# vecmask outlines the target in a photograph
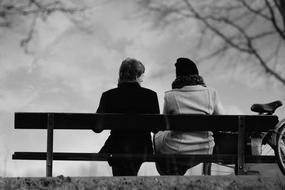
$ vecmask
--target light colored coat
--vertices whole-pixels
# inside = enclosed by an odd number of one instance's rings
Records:
[[[190,114],[198,114],[213,115],[224,114],[224,110],[218,96],[216,91],[213,89],[199,85],[192,86],[185,86],[180,89],[175,89],[165,92],[164,101],[164,107],[163,114],[181,114],[185,113]],[[209,131],[187,132],[161,131],[155,134],[155,148],[157,153],[163,153],[196,154],[211,154],[213,150],[214,145],[213,133]]]

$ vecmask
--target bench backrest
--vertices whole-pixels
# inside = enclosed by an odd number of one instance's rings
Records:
[[[35,113],[19,112],[15,114],[15,129],[47,129],[47,153],[31,152],[16,152],[12,157],[16,159],[41,159],[46,158],[46,176],[52,176],[52,171],[53,159],[62,160],[97,160],[102,159],[102,155],[95,154],[71,153],[53,153],[53,129],[70,129],[83,130],[98,129],[102,130],[106,129],[127,130],[141,130],[154,131],[161,130],[192,131],[226,131],[237,132],[237,156],[205,155],[187,155],[187,158],[210,161],[226,160],[236,164],[236,173],[241,174],[245,173],[244,169],[246,157],[244,147],[246,140],[246,133],[261,131],[267,131],[273,128],[278,122],[278,116],[238,115],[220,115],[216,116],[210,115],[196,115],[186,114],[174,115],[152,114],[107,114],[85,113]],[[155,161],[159,155],[149,155],[145,160],[150,160]],[[105,160],[109,157],[103,156],[103,160]],[[117,155],[112,155],[113,159]],[[145,155],[141,155],[145,159]]]
[[[153,114],[108,114],[86,113],[44,113],[22,112],[17,112],[15,115],[15,129],[47,129],[50,121],[53,125],[53,129],[71,129],[84,130],[97,128],[99,129],[134,130],[165,130],[188,131],[231,131],[235,132],[238,131],[238,126],[242,125],[246,125],[246,131],[267,131],[275,126],[278,122],[278,117],[267,115],[262,116],[256,115],[201,115],[185,114],[175,115]]]

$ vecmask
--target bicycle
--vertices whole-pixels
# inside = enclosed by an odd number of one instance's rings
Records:
[[[251,134],[248,136],[247,143],[246,152],[249,154],[261,155],[265,155],[269,154],[271,155],[275,155],[277,163],[284,176],[285,174],[285,119],[279,120],[278,118],[278,123],[270,130],[266,132]],[[236,153],[237,133],[228,133],[222,132],[224,133],[218,133],[214,134],[215,141],[216,145],[214,150],[214,154],[224,153],[227,154],[232,154]],[[272,115],[275,113],[276,109],[282,106],[282,102],[279,100],[264,104],[253,104],[251,107],[251,111],[258,113],[258,115]],[[211,175],[211,163],[210,165],[206,165],[203,172],[207,175]],[[235,166],[229,166],[228,163],[220,163],[221,165],[226,166],[231,168],[235,168]],[[260,149],[261,146],[264,149]],[[231,147],[230,149],[227,147]],[[255,144],[260,143],[262,144]],[[255,145],[255,147],[252,146]]]
[[[283,120],[279,120],[279,121],[275,127],[266,134],[262,141],[262,144],[269,144],[274,151],[277,161],[279,167],[284,176],[285,174],[285,125],[285,119],[281,119]],[[275,101],[268,104],[256,104],[252,106],[251,110],[254,111],[260,111],[264,110],[267,114],[271,115],[274,113],[277,108],[282,106],[282,102],[280,101]]]

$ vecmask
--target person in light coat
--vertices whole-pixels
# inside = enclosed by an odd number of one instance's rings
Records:
[[[203,79],[199,74],[196,64],[191,60],[187,58],[178,58],[175,64],[176,70],[176,78],[172,84],[172,89],[165,92],[163,114],[199,114],[210,115],[223,114],[224,112],[223,108],[217,93],[214,89],[207,87]],[[154,135],[154,145],[156,154],[212,154],[215,143],[214,142],[213,133],[209,131],[185,132],[171,131],[168,130],[164,131],[160,131]],[[175,160],[161,160],[155,164],[160,175],[184,175],[188,168],[200,164],[196,162],[184,164]],[[195,124],[199,126],[199,123]]]

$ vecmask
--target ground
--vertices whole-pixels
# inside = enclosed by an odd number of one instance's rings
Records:
[[[0,178],[0,189],[7,189],[11,190],[20,189],[48,189],[69,190],[78,189],[82,190],[93,189],[105,189],[103,190],[112,189],[125,189],[129,190],[130,189],[134,190],[147,189],[156,190],[161,189],[165,190],[172,189],[172,190],[177,189],[181,190],[188,189],[202,189],[213,190],[215,189],[220,190],[224,189],[228,190],[237,189],[245,189],[272,190],[285,189],[285,177],[283,176],[268,177],[256,176],[236,176],[233,175],[229,176],[177,176],[133,177],[71,177],[73,178],[61,176],[50,178]]]

